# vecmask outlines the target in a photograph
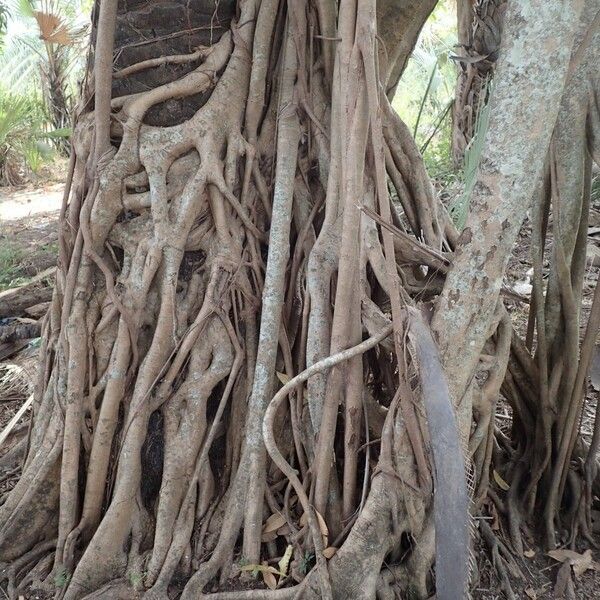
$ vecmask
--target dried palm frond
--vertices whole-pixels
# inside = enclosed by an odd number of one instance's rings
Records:
[[[65,23],[62,18],[57,15],[40,11],[34,11],[33,15],[38,24],[41,39],[49,43],[55,43],[61,45],[69,45],[74,42],[68,27]]]
[[[5,363],[0,365],[0,402],[10,402],[24,399],[30,395],[33,387],[33,382],[29,372],[21,366],[14,364]]]

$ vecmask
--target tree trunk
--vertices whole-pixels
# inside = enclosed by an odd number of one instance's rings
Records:
[[[130,597],[133,588],[151,600],[178,594],[187,600],[215,592],[211,598],[392,598],[396,591],[427,596],[435,546],[438,599],[461,598],[467,582],[467,494],[460,440],[471,433],[471,400],[461,402],[489,336],[497,330],[498,361],[507,363],[511,325],[496,307],[507,256],[541,170],[562,94],[581,6],[571,3],[517,2],[510,17],[503,64],[499,67],[495,113],[473,202],[474,213],[461,240],[434,193],[413,138],[389,104],[387,96],[434,2],[354,0],[305,2],[270,0],[180,3],[103,0],[95,5],[94,66],[78,112],[70,173],[61,220],[60,259],[55,294],[45,325],[28,451],[20,479],[0,508],[0,558],[11,565],[15,595],[30,582],[24,570],[45,578],[66,599]],[[440,357],[419,307],[439,294],[431,325],[439,338]],[[545,46],[552,70],[534,53],[521,52],[524,43]],[[528,120],[514,152],[509,149],[524,113]],[[246,571],[260,573],[270,591],[243,576]],[[388,196],[386,172],[401,201],[397,207]],[[498,366],[491,395],[497,396],[504,369]],[[486,441],[493,435],[493,419],[480,425]],[[528,73],[535,72],[544,84],[532,91]],[[546,111],[523,99],[543,97]],[[458,247],[451,266],[448,252]]]

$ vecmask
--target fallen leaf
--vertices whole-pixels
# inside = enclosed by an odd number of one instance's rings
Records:
[[[524,556],[528,558],[532,558],[534,557],[536,553],[534,550],[530,549],[523,551]]]
[[[510,489],[510,485],[504,480],[498,472],[494,469],[493,472],[493,477],[498,486],[504,491],[508,491]]]
[[[524,590],[525,594],[532,600],[537,600],[537,593],[533,588],[529,587]]]
[[[562,548],[564,549],[559,549],[548,551],[547,555],[559,562],[563,562],[569,559],[575,559],[575,560],[581,556],[580,554],[574,551],[568,549]]]
[[[333,546],[332,546],[325,548],[322,553],[325,558],[329,559],[333,557],[336,553],[337,552],[337,548]]]
[[[284,554],[282,558],[278,563],[279,570],[282,577],[288,576],[287,575],[290,562],[293,552],[293,545],[288,545]]]
[[[586,571],[592,567],[593,560],[591,550],[587,549],[583,554],[581,560],[574,562],[573,566],[573,570],[576,577],[578,577]]]
[[[263,579],[268,588],[272,590],[276,589],[277,585],[277,580],[274,575],[271,569],[275,569],[271,567],[268,567],[267,563],[264,562],[262,566],[267,567],[262,573]]]
[[[321,514],[316,510],[315,511],[320,531],[322,535],[323,539],[323,544],[326,548],[328,544],[328,538],[329,532],[325,521]],[[300,519],[300,525],[303,527],[308,524],[308,517],[306,513],[303,513]]]
[[[279,571],[275,568],[266,564],[248,564],[239,567],[241,571],[250,571],[256,573],[260,572],[262,573],[267,572],[278,575]]]
[[[279,372],[276,372],[276,374],[279,380],[283,385],[287,384],[290,380],[290,378],[287,374]]]
[[[276,540],[279,534],[275,531],[270,531],[272,532],[263,533],[261,536],[261,542],[266,543]]]
[[[280,528],[286,523],[285,517],[280,513],[274,513],[267,519],[263,527],[262,531],[263,535],[272,532],[276,532]]]
[[[324,519],[322,515],[316,510],[315,511],[321,533],[324,537],[328,536],[329,534],[328,528]]]
[[[566,549],[556,549],[548,552],[548,556],[559,562],[566,563],[573,567],[573,571],[576,576],[579,576],[587,570],[592,569],[600,571],[600,564],[594,561],[590,549],[587,550],[582,554],[572,550]]]

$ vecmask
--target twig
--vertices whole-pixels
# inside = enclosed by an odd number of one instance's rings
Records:
[[[13,429],[23,415],[32,403],[34,397],[32,393],[27,400],[23,404],[16,413],[11,419],[0,434],[0,448],[10,434]]]

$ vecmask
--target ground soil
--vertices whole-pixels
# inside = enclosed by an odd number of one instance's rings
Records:
[[[51,183],[42,187],[35,187],[31,184],[14,188],[0,188],[0,291],[20,283],[55,264],[58,248],[57,224],[62,196],[63,183]]]
[[[57,245],[57,225],[62,193],[62,184],[53,182],[42,186],[31,184],[17,188],[0,188],[0,270],[10,268],[9,274],[0,272],[0,290],[3,282],[5,287],[13,280],[18,283],[53,265],[56,259]],[[535,537],[525,538],[527,547],[526,556],[515,558],[520,572],[510,575],[516,598],[539,600],[559,598],[554,591],[560,564],[548,556],[540,549]],[[526,222],[522,227],[514,253],[510,260],[504,286],[525,297],[531,280],[531,262],[529,254],[531,231],[530,223]],[[486,548],[478,541],[475,547],[478,569],[472,595],[475,600],[493,600],[503,598],[498,578]],[[590,569],[574,580],[576,599],[600,598],[600,571]],[[599,270],[596,261],[590,261],[585,275],[582,328],[586,323]],[[5,363],[17,364],[23,369],[23,377],[32,379],[35,368],[36,344],[30,344],[17,354],[9,358]],[[524,333],[527,322],[528,306],[526,302],[507,297],[506,302],[518,332]],[[16,412],[24,399],[4,397],[0,386],[0,431]],[[591,435],[597,393],[590,384],[582,426],[582,432],[586,437]],[[592,210],[590,221],[590,254],[594,254],[598,241],[594,227],[600,232],[600,206]],[[503,534],[505,524],[493,514],[484,515],[498,535],[505,540],[509,538]],[[498,417],[505,427],[510,425],[510,409],[501,402]],[[51,597],[40,590],[31,590],[27,598],[39,600]],[[4,482],[0,488],[0,495],[14,483],[10,480]],[[600,560],[600,552],[592,548],[594,559]],[[495,492],[502,496],[505,492],[498,488]],[[582,546],[578,550],[582,553],[586,548]],[[3,366],[0,362],[0,379]],[[6,450],[0,449],[0,457]]]

